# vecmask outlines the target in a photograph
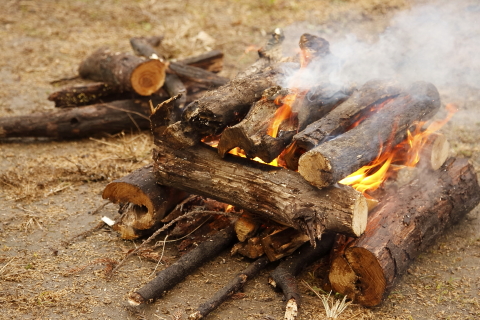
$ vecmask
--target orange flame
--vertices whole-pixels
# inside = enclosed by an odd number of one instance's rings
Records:
[[[379,188],[384,181],[389,177],[392,169],[390,165],[393,163],[400,163],[401,165],[394,170],[398,170],[404,167],[414,167],[420,160],[420,154],[428,139],[431,134],[437,131],[453,117],[457,110],[455,104],[447,104],[446,107],[448,114],[445,119],[434,121],[423,132],[421,129],[424,122],[417,123],[414,132],[407,131],[407,138],[393,149],[389,147],[373,161],[368,165],[363,167],[340,181],[339,183],[352,186],[355,189],[365,194],[368,191],[373,191]],[[383,146],[379,149],[382,150]]]
[[[282,122],[291,118],[292,116],[292,106],[297,96],[297,93],[293,93],[283,97],[278,97],[273,101],[277,105],[281,105],[276,111],[273,119],[267,131],[267,134],[275,138],[278,134],[279,128]]]

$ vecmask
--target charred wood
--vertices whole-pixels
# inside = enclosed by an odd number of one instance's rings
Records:
[[[164,186],[157,184],[153,172],[153,165],[148,165],[131,173],[126,176],[111,182],[106,186],[102,194],[103,198],[120,205],[121,216],[112,228],[117,231],[123,239],[135,239],[148,233],[153,233],[152,229],[161,224],[164,216],[180,202],[188,196],[188,194],[180,190]]]
[[[397,85],[393,83],[381,80],[371,80],[364,84],[358,91],[354,91],[348,99],[323,117],[307,126],[306,128],[294,136],[291,144],[284,155],[285,161],[289,169],[298,170],[298,161],[301,155],[324,142],[334,137],[343,133],[364,115],[371,108],[376,104],[385,100],[396,96],[401,93],[401,88]],[[300,129],[306,123],[302,120],[311,112],[308,106],[303,114],[299,114],[299,121]],[[312,101],[316,100],[316,92],[318,88],[314,87],[307,94],[307,100],[310,100],[308,95],[312,95]],[[327,95],[320,91],[320,97]],[[323,113],[322,108],[317,111]]]
[[[465,159],[455,159],[451,158],[438,170],[430,173],[429,177],[418,178],[399,188],[391,188],[386,191],[379,204],[369,216],[367,229],[361,237],[347,244],[346,249],[340,250],[332,262],[329,274],[329,279],[334,290],[365,306],[374,306],[379,304],[391,290],[398,277],[406,271],[413,260],[439,237],[446,230],[459,221],[480,202],[480,188],[473,166]]]
[[[244,270],[238,274],[227,284],[221,289],[214,294],[214,296],[204,303],[199,306],[195,312],[190,315],[188,319],[193,320],[203,319],[236,292],[240,290],[244,286],[246,282],[260,273],[267,265],[270,261],[265,257],[263,257],[258,259],[252,263]]]
[[[158,273],[155,279],[152,280],[141,288],[130,294],[128,301],[131,305],[139,305],[158,298],[162,296],[167,291],[183,280],[187,276],[203,264],[216,256],[223,250],[227,248],[235,240],[235,234],[231,225],[225,229],[218,232],[208,240],[203,242],[193,249],[184,255],[173,264]]]
[[[145,59],[126,53],[113,52],[105,48],[100,48],[84,60],[79,67],[79,73],[82,78],[104,82],[111,85],[119,87],[121,91],[131,91],[143,96],[149,96],[161,88],[164,83],[165,77],[165,64],[157,59]]]
[[[385,101],[381,108],[357,126],[336,138],[320,145],[303,154],[299,160],[298,172],[308,181],[319,188],[331,185],[351,174],[361,167],[368,164],[378,156],[380,150],[385,150],[389,147],[396,145],[406,138],[406,133],[416,122],[428,120],[437,112],[440,106],[440,99],[438,91],[432,84],[423,82],[416,82],[405,92],[390,100]]]
[[[246,159],[228,155],[223,160],[218,157],[214,149],[202,145],[181,150],[175,150],[156,140],[157,146],[154,150],[154,170],[159,183],[221,201],[243,209],[267,219],[271,219],[285,225],[293,227],[306,233],[312,241],[322,235],[324,231],[334,231],[358,236],[363,233],[366,224],[367,206],[363,195],[349,187],[332,187],[324,190],[320,190],[301,179],[298,173],[282,168],[265,165]]]

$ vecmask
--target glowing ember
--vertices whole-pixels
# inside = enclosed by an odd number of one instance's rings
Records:
[[[413,167],[420,161],[420,154],[431,134],[439,130],[444,124],[448,122],[457,111],[455,104],[447,104],[446,107],[448,114],[445,119],[432,122],[423,132],[421,129],[424,123],[417,124],[413,133],[407,131],[407,139],[394,148],[387,147],[384,153],[380,155],[370,164],[361,168],[355,172],[338,182],[339,183],[352,186],[355,189],[365,194],[368,191],[373,191],[379,188],[384,181],[389,177],[392,170],[399,170],[403,167]],[[390,166],[392,163],[400,164],[394,169]],[[383,146],[379,149],[383,150]]]

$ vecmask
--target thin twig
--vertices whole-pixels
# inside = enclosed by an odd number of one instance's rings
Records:
[[[163,242],[162,254],[161,255],[156,266],[155,267],[152,273],[152,275],[155,273],[159,265],[160,264],[164,254],[166,244],[168,236],[167,234]]]
[[[102,204],[89,214],[94,215],[100,212],[104,207],[110,203],[111,202],[107,200],[107,201]]]

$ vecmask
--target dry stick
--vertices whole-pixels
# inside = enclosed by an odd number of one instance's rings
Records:
[[[218,232],[208,240],[203,242],[195,248],[184,255],[173,264],[167,268],[159,272],[156,278],[151,281],[138,290],[130,294],[128,301],[130,305],[138,306],[150,300],[158,298],[165,292],[177,284],[196,269],[212,258],[216,256],[233,242],[235,238],[235,233],[231,224],[230,226]]]
[[[180,216],[173,220],[168,223],[156,231],[139,246],[125,256],[125,257],[111,272],[110,277],[113,276],[114,272],[118,270],[124,263],[128,258],[137,253],[140,249],[144,247],[154,239],[154,238],[167,229],[175,223],[179,221],[187,218],[192,216],[197,213],[199,212],[197,211],[193,211],[189,212],[184,214],[185,215]]]
[[[279,264],[279,265],[270,275],[269,283],[274,287],[280,287],[284,294],[284,297],[287,302],[287,306],[290,306],[285,313],[285,319],[295,319],[297,310],[301,303],[301,297],[298,289],[297,282],[295,277],[308,265],[326,255],[330,250],[333,244],[335,236],[334,234],[324,234],[321,240],[316,240],[316,248],[308,244],[302,247],[297,254],[294,254]],[[296,312],[289,313],[290,310],[294,310]]]
[[[231,281],[218,291],[214,295],[214,296],[207,301],[200,305],[195,312],[191,314],[188,318],[190,320],[196,320],[205,318],[209,314],[236,292],[240,290],[248,280],[256,276],[269,262],[268,258],[265,255],[252,263],[244,270],[236,275]]]

